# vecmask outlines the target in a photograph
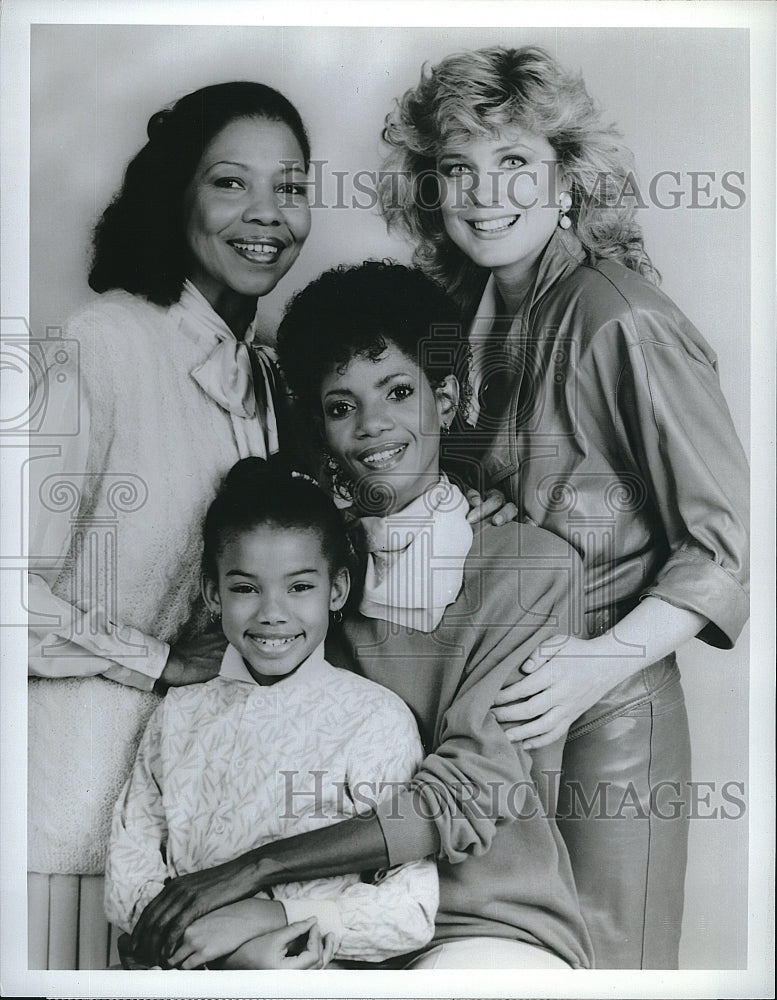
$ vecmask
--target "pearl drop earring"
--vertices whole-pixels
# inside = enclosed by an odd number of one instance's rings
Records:
[[[564,191],[560,193],[559,198],[560,216],[557,224],[564,230],[571,228],[572,222],[566,213],[572,208],[572,198],[569,192]]]

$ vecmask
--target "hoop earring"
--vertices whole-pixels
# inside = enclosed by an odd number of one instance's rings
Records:
[[[572,198],[569,192],[564,191],[559,194],[559,201],[560,211],[558,224],[561,229],[566,230],[570,228],[572,224],[572,220],[566,215],[572,206]]]
[[[333,622],[338,624],[343,621],[343,613],[341,609],[337,609],[339,610],[332,611],[331,614]]]

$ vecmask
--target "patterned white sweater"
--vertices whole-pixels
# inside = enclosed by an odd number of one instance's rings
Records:
[[[327,825],[360,813],[411,779],[423,756],[415,721],[401,699],[383,687],[325,662],[322,645],[291,675],[266,688],[255,683],[234,647],[228,647],[219,677],[203,685],[171,690],[149,720],[132,773],[115,808],[106,873],[106,910],[111,920],[130,932],[146,905],[162,890],[165,879],[220,864],[262,844]],[[426,859],[381,872],[366,883],[354,874],[279,886],[272,895],[284,904],[289,922],[315,915],[323,933],[335,933],[338,959],[377,961],[419,948],[431,940],[438,901],[438,883],[435,862]]]

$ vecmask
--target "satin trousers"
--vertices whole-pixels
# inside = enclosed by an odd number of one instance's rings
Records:
[[[564,751],[558,803],[558,826],[568,848],[578,890],[580,905],[594,945],[596,969],[676,969],[678,963],[687,852],[691,755],[686,707],[675,656],[671,655],[633,675],[577,720],[570,730]]]

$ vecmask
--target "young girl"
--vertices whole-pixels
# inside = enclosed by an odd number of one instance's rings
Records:
[[[349,592],[349,547],[342,519],[328,496],[306,477],[279,471],[258,459],[244,459],[234,467],[205,517],[203,595],[214,619],[220,619],[228,644],[218,677],[202,685],[172,689],[149,721],[132,773],[115,808],[106,875],[106,907],[109,918],[128,932],[168,878],[216,865],[252,848],[357,815],[412,776],[423,755],[414,719],[400,698],[379,685],[326,663],[323,648],[331,614],[340,617]],[[422,860],[361,878],[355,874],[288,884],[271,895],[261,892],[194,921],[170,960],[172,966],[191,969],[220,958],[227,968],[321,968],[332,958],[375,962],[424,946],[432,936],[438,897],[437,873],[433,861]],[[286,947],[309,931],[302,954],[286,955]]]
[[[552,633],[568,627],[579,599],[579,558],[568,544],[549,532],[518,523],[469,525],[464,497],[442,473],[440,444],[460,402],[457,372],[465,381],[467,352],[453,304],[440,288],[421,273],[389,262],[368,262],[326,272],[295,297],[279,329],[278,354],[290,387],[324,435],[326,447],[353,499],[354,537],[364,583],[328,646],[333,662],[350,667],[400,695],[418,721],[427,754],[409,781],[371,814],[263,845],[239,859],[172,880],[145,910],[134,931],[137,952],[152,957],[175,953],[186,928],[202,914],[279,883],[347,872],[380,869],[437,855],[441,903],[431,945],[408,959],[407,968],[589,968],[591,947],[579,908],[568,855],[553,818],[563,740],[533,756],[511,744],[490,709],[506,678]]]
[[[263,299],[292,268],[310,231],[310,212],[304,185],[310,154],[307,132],[296,108],[276,90],[256,82],[233,82],[204,87],[150,117],[147,141],[128,165],[123,184],[96,227],[90,285],[99,294],[68,322],[64,340],[49,340],[45,352],[46,420],[36,443],[51,442],[50,456],[32,463],[29,598],[29,968],[105,969],[112,948],[102,906],[102,879],[113,805],[129,773],[141,733],[159,697],[151,690],[211,680],[218,672],[224,641],[207,630],[208,617],[199,598],[202,519],[225,474],[239,458],[289,452],[297,437],[289,426],[270,351],[256,346],[254,318]],[[79,431],[62,437],[63,426]]]

